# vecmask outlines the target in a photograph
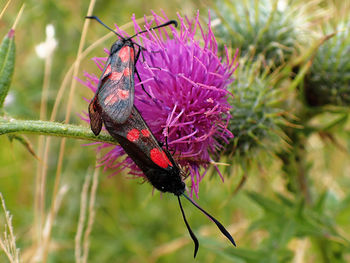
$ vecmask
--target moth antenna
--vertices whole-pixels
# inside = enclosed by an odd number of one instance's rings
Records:
[[[129,39],[130,39],[138,35],[139,34],[140,34],[150,31],[148,30],[153,30],[159,28],[167,26],[171,24],[173,24],[176,28],[178,24],[176,20],[169,20],[169,21],[165,23],[151,28],[146,30],[141,31],[128,38]]]
[[[183,193],[181,194],[188,200],[203,213],[211,219],[217,226],[223,235],[227,237],[234,246],[236,246],[236,244],[233,238],[221,223],[208,213],[193,201],[185,194]]]
[[[124,37],[119,34],[111,28],[104,23],[96,16],[87,16],[84,18],[90,19],[94,19],[96,20],[102,25],[106,28],[114,33],[119,37],[122,39],[124,39]]]
[[[195,246],[194,253],[194,258],[195,258],[198,251],[199,245],[198,239],[197,238],[190,227],[185,216],[185,214],[180,200],[180,196],[178,196],[177,195],[179,204],[182,214],[183,218],[189,233],[193,241]]]

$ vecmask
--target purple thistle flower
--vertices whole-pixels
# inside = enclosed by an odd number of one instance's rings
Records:
[[[135,104],[157,139],[163,142],[167,136],[169,150],[174,153],[174,157],[191,178],[191,196],[194,192],[198,196],[199,184],[213,158],[217,158],[217,152],[222,147],[220,142],[226,142],[234,136],[226,127],[231,116],[229,112],[231,107],[227,100],[227,96],[231,96],[227,90],[227,86],[233,81],[232,75],[237,66],[235,62],[235,57],[230,61],[227,49],[225,61],[218,57],[217,43],[210,26],[210,14],[206,33],[199,22],[199,12],[194,20],[184,19],[178,14],[179,26],[179,32],[171,26],[171,34],[164,28],[148,32],[138,36],[138,40],[146,49],[140,57],[136,66],[146,91],[151,95],[152,99],[142,90],[140,81],[135,76]],[[130,174],[146,178],[128,156],[121,161],[121,157],[126,155],[121,147],[108,144],[100,143],[97,149],[98,151],[106,147],[114,147],[100,161],[100,165],[107,169],[113,169],[115,174],[126,168],[130,169]],[[152,12],[153,16],[151,22],[145,18],[146,28],[161,24],[169,20],[163,13],[164,18]],[[86,81],[82,83],[95,92],[98,81],[97,77],[85,72]],[[106,58],[93,58],[100,70],[103,70]],[[143,30],[137,23],[133,15],[134,28],[136,32]],[[127,35],[117,27],[117,32],[125,36]],[[196,34],[201,37],[200,41],[195,38]],[[204,172],[200,174],[200,168],[204,168]]]

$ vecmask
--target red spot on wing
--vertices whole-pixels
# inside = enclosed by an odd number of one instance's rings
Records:
[[[109,75],[109,79],[113,80],[114,81],[119,81],[121,78],[123,74],[122,72],[112,72],[110,76]]]
[[[112,94],[108,95],[104,101],[104,104],[107,105],[112,105],[118,101],[118,96],[115,95],[117,94]]]
[[[124,70],[124,76],[126,76],[126,77],[130,75],[131,73],[131,72],[130,68],[126,67]]]
[[[120,100],[127,100],[129,97],[129,92],[128,90],[118,89],[116,93],[109,94],[104,101],[104,104],[107,105],[112,105],[119,101]]]
[[[123,100],[125,100],[129,98],[129,90],[118,89],[118,97]]]
[[[138,140],[140,133],[140,131],[136,129],[133,129],[129,131],[127,135],[127,139],[132,142],[134,142]]]
[[[134,50],[132,47],[130,50],[130,57],[133,62],[134,60]]]
[[[141,132],[144,137],[149,137],[150,135],[150,131],[147,129],[142,129]]]
[[[150,152],[150,154],[151,160],[159,166],[163,168],[167,168],[168,166],[172,166],[172,164],[166,155],[164,151],[160,150],[157,148],[153,148]]]
[[[125,46],[121,48],[119,52],[119,56],[122,62],[126,62],[130,60],[131,54],[132,54],[134,53],[130,51],[133,49],[129,46]]]

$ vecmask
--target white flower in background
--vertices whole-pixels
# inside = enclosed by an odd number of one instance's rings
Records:
[[[287,1],[284,0],[280,1],[282,0],[278,1],[277,5],[277,9],[281,12],[285,12],[288,7],[288,5]]]
[[[48,24],[46,27],[46,40],[35,47],[36,55],[37,53],[38,57],[44,59],[48,57],[52,54],[58,43],[56,39],[54,38],[55,34],[55,30],[53,25],[52,24]]]

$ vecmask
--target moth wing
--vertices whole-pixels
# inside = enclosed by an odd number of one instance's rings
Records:
[[[109,57],[106,63],[106,65],[103,71],[100,79],[98,85],[95,95],[91,101],[88,107],[90,121],[90,125],[91,129],[96,136],[99,134],[102,128],[102,121],[101,112],[102,110],[100,104],[99,105],[98,95],[101,90],[103,86],[103,82],[106,77],[109,76],[111,68],[111,58]]]
[[[120,124],[124,123],[130,115],[134,101],[134,62],[130,59],[127,63],[119,64],[118,66],[117,61],[118,57],[114,57],[109,59],[110,63],[109,63],[104,71],[99,83],[98,92],[98,100],[105,115],[114,120],[115,123]]]
[[[99,105],[98,104],[97,97],[96,95],[90,103],[88,108],[89,110],[90,125],[91,129],[96,136],[99,134],[102,128],[102,119]]]
[[[135,106],[134,105],[130,116],[125,123],[121,124],[116,124],[113,119],[108,118],[104,118],[104,123],[107,130],[120,144],[126,152],[134,161],[138,166],[139,168],[145,172],[150,169],[162,169],[166,168],[157,164],[152,157],[152,150],[160,154],[159,158],[167,158],[166,154],[160,146]],[[162,151],[164,154],[163,156]]]

